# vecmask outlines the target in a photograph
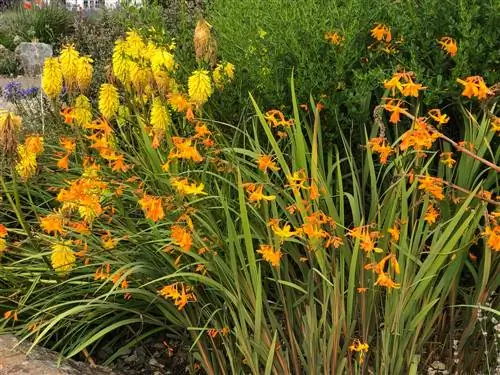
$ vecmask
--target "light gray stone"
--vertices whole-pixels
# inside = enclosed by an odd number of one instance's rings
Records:
[[[11,335],[0,335],[0,375],[121,375],[110,369],[99,366],[91,366],[85,363],[72,360],[66,360],[62,361],[61,365],[57,366],[58,355],[54,352],[38,346],[28,353],[31,343],[27,342],[19,343],[18,339]]]
[[[33,77],[41,73],[45,59],[53,56],[53,50],[51,45],[43,43],[33,42],[22,42],[16,47],[15,52],[17,58],[21,64],[23,70],[26,75]]]

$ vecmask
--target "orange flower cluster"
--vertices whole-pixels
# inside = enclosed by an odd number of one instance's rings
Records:
[[[367,253],[376,252],[382,252],[382,250],[376,247],[376,240],[380,237],[380,233],[377,231],[370,232],[367,226],[358,226],[360,227],[355,227],[346,234],[353,238],[359,239],[361,248]]]
[[[111,277],[111,267],[109,263],[99,266],[96,270],[94,274],[94,281],[105,281],[109,280],[115,285],[119,282],[123,275],[123,271],[117,272]],[[120,288],[124,289],[128,288],[129,284],[126,278],[123,278],[120,283]],[[127,299],[127,295],[124,297]]]
[[[390,145],[386,144],[386,139],[381,137],[376,137],[378,138],[373,138],[369,140],[368,145],[373,153],[378,153],[379,155],[379,160],[382,165],[384,165],[387,163],[389,155],[394,152]]]
[[[109,185],[98,177],[99,166],[93,164],[86,167],[83,175],[79,179],[72,181],[67,189],[61,189],[56,199],[62,203],[62,212],[66,213],[70,213],[76,210],[79,212],[81,219],[90,224],[97,217],[102,214],[103,210],[101,203],[104,192]]]
[[[394,96],[397,90],[404,96],[408,96],[419,97],[419,91],[427,89],[421,84],[415,83],[413,80],[415,76],[413,72],[401,72],[393,74],[391,80],[384,80],[384,88],[391,90],[391,94]]]
[[[383,24],[376,24],[373,29],[370,30],[371,36],[378,41],[384,41],[388,43],[392,41],[392,36],[391,31],[389,27]]]
[[[269,155],[268,155],[263,154],[258,156],[256,161],[259,169],[266,173],[268,169],[272,171],[279,171],[280,169],[273,160],[273,158]]]
[[[265,245],[261,244],[259,250],[257,250],[257,253],[261,254],[264,260],[271,264],[272,266],[276,268],[279,266],[281,258],[283,254],[280,249],[275,249],[270,245]]]
[[[167,299],[170,299],[174,301],[175,306],[177,306],[179,310],[183,310],[186,305],[191,301],[196,301],[196,296],[192,291],[191,287],[184,285],[186,284],[176,282],[172,284],[164,286],[159,292],[159,294]]]
[[[163,208],[163,199],[160,197],[153,196],[145,194],[140,200],[139,198],[139,203],[141,207],[145,214],[146,218],[151,219],[154,223],[164,218],[165,214]]]
[[[390,268],[396,275],[400,274],[400,268],[395,255],[396,254],[390,253],[377,263],[376,264],[372,263],[365,265],[364,268],[366,270],[371,270],[377,274],[378,276],[377,280],[374,285],[378,285],[383,286],[389,289],[399,288],[400,284],[394,282],[386,269],[386,265],[389,261]]]
[[[444,198],[443,189],[443,183],[441,179],[433,177],[427,175],[424,177],[420,177],[418,181],[419,181],[420,185],[419,184],[418,189],[423,190],[438,200],[442,200]]]
[[[168,156],[168,160],[178,159],[191,160],[195,162],[200,162],[204,160],[204,159],[198,151],[192,140],[188,138],[177,137],[173,137],[172,141],[174,145],[174,149],[171,150]]]
[[[400,146],[401,150],[405,151],[411,147],[417,152],[417,157],[425,157],[424,150],[429,150],[433,144],[441,135],[437,132],[432,130],[427,123],[424,118],[417,118],[413,123],[413,125],[411,129],[405,132],[402,136],[402,140]]]
[[[492,95],[492,92],[486,85],[483,78],[479,76],[470,76],[464,80],[457,78],[457,82],[464,86],[464,91],[463,89],[462,95],[468,97],[470,100],[472,97],[476,97],[480,100],[487,99],[488,95]]]
[[[208,330],[207,333],[211,338],[215,338],[219,333],[223,336],[227,336],[228,335],[230,331],[229,328],[225,327],[219,330],[218,330],[214,328]]]
[[[172,239],[173,244],[179,246],[183,252],[189,252],[193,243],[191,233],[186,227],[179,225],[173,225],[171,228],[171,232],[170,236]]]

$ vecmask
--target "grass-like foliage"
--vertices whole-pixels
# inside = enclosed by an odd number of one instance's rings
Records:
[[[155,39],[155,34],[130,31],[114,45],[111,67],[96,99],[85,96],[92,79],[92,60],[66,45],[59,56],[46,61],[41,88],[51,101],[51,113],[60,111],[59,125],[67,130],[61,139],[50,133],[23,134],[21,117],[5,113],[0,119],[1,170],[0,181],[0,307],[5,315],[0,326],[39,343],[45,343],[69,357],[107,345],[115,349],[109,364],[127,348],[153,335],[184,338],[192,372],[200,366],[209,374],[295,374],[340,373],[415,374],[435,360],[444,361],[451,370],[490,370],[497,353],[482,337],[493,328],[478,319],[478,312],[497,314],[499,278],[498,152],[493,139],[499,129],[494,88],[488,87],[480,76],[465,77],[448,89],[462,89],[460,143],[448,138],[445,128],[460,125],[449,121],[444,109],[425,106],[426,90],[415,73],[395,70],[386,76],[384,99],[374,113],[373,125],[365,131],[366,147],[352,147],[340,131],[339,147],[324,147],[320,113],[324,106],[312,99],[300,107],[293,78],[290,89],[291,117],[275,109],[261,109],[251,96],[253,114],[246,128],[204,118],[204,107],[218,89],[222,96],[238,74],[232,64],[217,62],[209,25],[200,20],[194,37],[198,68],[187,78],[175,58],[176,46]]]

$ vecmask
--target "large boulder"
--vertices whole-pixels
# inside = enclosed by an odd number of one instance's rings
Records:
[[[62,361],[58,366],[58,354],[43,348],[37,346],[28,353],[31,343],[27,342],[20,343],[18,339],[11,335],[0,335],[0,375],[84,375],[118,375],[118,373],[110,369],[99,366],[91,366],[85,363],[69,360]]]
[[[53,50],[51,45],[43,43],[33,42],[22,42],[16,47],[15,52],[17,58],[20,62],[23,70],[25,74],[32,77],[40,74],[42,70],[45,59],[53,56]]]

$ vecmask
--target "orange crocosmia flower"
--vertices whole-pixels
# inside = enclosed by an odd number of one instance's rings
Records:
[[[3,224],[0,224],[0,238],[5,238],[7,235],[8,234],[7,229]]]
[[[370,346],[366,343],[361,343],[359,339],[355,339],[352,344],[348,347],[349,351],[353,352],[358,352],[359,354],[359,362],[361,365],[364,361],[364,357],[366,352],[367,354],[369,347]]]
[[[196,148],[196,146],[192,144],[192,140],[187,138],[177,137],[171,137],[174,144],[174,149],[170,151],[168,159],[182,159],[191,160],[195,162],[200,162],[204,160]]]
[[[374,28],[370,30],[371,36],[378,41],[382,41],[385,40],[385,42],[390,42],[392,39],[392,35],[390,29],[386,25],[382,24],[376,24]]]
[[[61,169],[68,170],[69,168],[69,158],[70,154],[64,154],[57,162],[57,167]]]
[[[171,235],[170,235],[172,239],[174,244],[178,246],[185,252],[189,252],[191,248],[192,244],[192,237],[190,232],[184,226],[176,225],[171,226]]]
[[[261,200],[270,201],[275,200],[277,196],[273,195],[265,195],[263,194],[263,190],[264,186],[261,184],[257,184],[249,183],[251,184],[246,184],[246,189],[248,196],[249,203],[250,202],[260,202]]]
[[[125,159],[123,155],[116,155],[115,160],[111,161],[111,163],[112,171],[117,172],[125,172],[131,167],[125,163]]]
[[[391,123],[396,124],[400,121],[400,117],[401,113],[407,112],[407,108],[402,107],[403,102],[401,100],[397,100],[391,99],[383,106],[387,111],[392,113],[389,120]]]
[[[42,153],[44,150],[44,138],[40,136],[28,136],[25,141],[26,150],[31,153],[38,154]]]
[[[279,171],[280,169],[272,159],[271,155],[267,155],[263,154],[258,156],[256,161],[259,169],[265,172],[267,172],[268,169],[272,171]]]
[[[330,236],[326,242],[325,244],[325,248],[332,246],[336,249],[338,249],[343,243],[343,241],[341,237],[337,236]]]
[[[281,229],[278,224],[273,224],[272,223],[271,228],[275,235],[279,237],[282,240],[286,238],[289,238],[297,234],[297,232],[291,230],[291,226],[289,224],[285,224]]]
[[[155,222],[161,219],[165,216],[163,208],[163,201],[161,197],[156,197],[149,195],[145,195],[138,201],[141,207],[145,213],[146,218],[150,219]]]
[[[268,245],[262,245],[261,243],[259,250],[257,250],[257,253],[261,254],[264,260],[271,264],[272,266],[277,268],[280,264],[280,261],[283,255],[283,254],[280,249],[275,250],[272,246]]]
[[[369,288],[363,287],[358,287],[357,290],[357,292],[361,294],[366,292],[368,289]]]
[[[69,138],[64,137],[60,139],[60,143],[63,148],[66,152],[71,154],[76,148],[76,144],[74,140]]]
[[[59,234],[62,235],[66,233],[63,227],[64,225],[64,219],[61,213],[53,213],[41,218],[40,223],[42,230],[49,234],[55,235]]]
[[[396,242],[398,241],[400,236],[400,232],[396,225],[392,226],[394,227],[388,229],[389,234],[390,232],[391,238],[392,240]]]
[[[441,200],[444,198],[443,189],[443,183],[440,178],[436,178],[426,175],[424,178],[420,177],[419,180],[420,186],[419,184],[418,189],[423,190],[427,193],[435,197],[436,199]]]
[[[440,125],[448,123],[449,119],[448,115],[446,114],[442,114],[440,109],[432,109],[428,111],[429,116],[436,122]]]
[[[446,37],[441,37],[440,41],[438,41],[444,51],[445,50],[450,56],[454,57],[457,53],[458,49],[456,41],[453,38],[445,36]]]
[[[400,284],[393,281],[389,275],[385,273],[380,273],[382,274],[379,274],[377,279],[374,285],[378,285],[383,286],[389,289],[396,289],[400,288]]]
[[[453,152],[444,152],[440,154],[441,162],[447,166],[447,167],[452,168],[453,166],[456,162],[452,157],[453,156]]]
[[[407,83],[403,84],[402,85],[403,89],[402,91],[402,95],[407,96],[409,96],[418,97],[419,93],[417,93],[421,90],[427,89],[420,84],[414,83],[412,79],[410,78]]]
[[[384,165],[387,163],[389,155],[393,152],[393,150],[390,145],[387,145],[384,138],[379,137],[377,138],[372,138],[368,143],[368,144],[371,148],[372,152],[380,154],[379,155],[379,159],[381,164]]]
[[[461,79],[457,78],[456,81],[464,86],[464,91],[463,89],[462,95],[469,98],[476,97],[480,100],[486,99],[492,92],[486,85],[483,78],[479,76],[472,76],[465,78],[465,81]]]
[[[487,244],[491,249],[495,251],[500,252],[500,226],[495,224],[496,225],[486,227],[486,228],[483,234],[487,237]]]
[[[439,132],[433,130],[428,125],[423,118],[419,118],[414,121],[412,129],[409,130],[402,135],[402,140],[400,144],[400,149],[404,151],[411,147],[412,147],[418,152],[418,156],[425,156],[422,150],[427,150],[431,148],[433,144],[440,136]]]
[[[436,210],[432,204],[430,204],[427,209],[425,213],[424,220],[430,225],[434,223],[435,223],[439,216],[439,212]]]
[[[345,37],[340,35],[336,32],[326,32],[324,38],[325,40],[330,42],[330,43],[335,45],[338,46],[345,40]]]
[[[371,233],[369,232],[367,226],[364,227],[355,227],[347,233],[347,235],[360,240],[360,246],[364,251],[368,253],[373,251],[378,252],[382,251],[376,247],[376,242],[373,240],[377,237],[375,232]]]
[[[389,80],[385,80],[384,83],[384,87],[387,89],[391,90],[391,93],[394,97],[396,90],[396,88],[399,92],[403,92],[403,87],[401,83],[401,78],[402,78],[401,74],[394,74],[392,78]]]
[[[274,109],[266,112],[264,116],[270,126],[275,127],[291,127],[293,124],[293,120],[286,120],[284,115],[281,111]]]
[[[63,108],[60,112],[60,115],[63,116],[65,125],[66,124],[72,124],[75,117],[73,109],[69,107],[65,107],[67,108]]]
[[[168,94],[168,103],[178,112],[185,112],[190,108],[190,104],[186,97],[183,95],[179,93]]]
[[[206,138],[206,137],[211,135],[212,133],[207,127],[207,125],[201,122],[198,122],[195,126],[195,131],[196,133],[195,138]]]
[[[178,310],[182,310],[186,306],[189,301],[196,301],[196,296],[191,292],[191,288],[186,286],[182,283],[179,291],[178,283],[168,285],[164,286],[159,292],[159,294],[168,299],[173,299],[174,303],[178,308]]]

